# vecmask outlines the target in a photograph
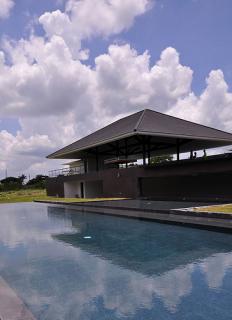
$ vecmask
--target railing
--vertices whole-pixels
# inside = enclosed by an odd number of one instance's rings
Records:
[[[53,177],[63,176],[76,175],[87,173],[85,171],[84,165],[80,165],[82,166],[78,166],[70,168],[58,169],[52,170],[48,172],[48,176],[52,178]],[[129,163],[128,168],[137,166],[138,165],[130,164]],[[125,165],[123,166],[119,166],[118,169],[126,169]],[[105,167],[100,170],[103,170],[112,169],[110,168]],[[93,172],[94,170],[90,171]]]
[[[48,172],[49,177],[56,177],[61,175],[62,176],[76,175],[85,173],[85,170],[84,165],[80,165],[82,166],[79,166],[68,168],[52,170]]]

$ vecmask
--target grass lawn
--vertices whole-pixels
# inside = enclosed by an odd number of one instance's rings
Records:
[[[8,203],[27,202],[31,202],[34,200],[45,200],[56,201],[75,202],[79,202],[107,200],[116,200],[119,198],[102,198],[92,199],[68,198],[62,198],[50,197],[46,196],[46,191],[44,190],[33,189],[30,189],[26,190],[13,191],[5,192],[0,192],[0,204],[3,203]]]
[[[197,211],[206,212],[215,212],[228,213],[232,213],[232,204],[227,204],[223,205],[217,205],[200,208],[198,208],[194,209]]]

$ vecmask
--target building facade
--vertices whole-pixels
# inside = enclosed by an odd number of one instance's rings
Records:
[[[232,201],[232,195],[231,181],[232,175],[232,157],[230,153],[212,156],[206,156],[205,150],[212,148],[228,146],[232,144],[232,134],[166,115],[146,109],[119,120],[61,149],[48,156],[51,159],[72,159],[64,169],[51,171],[47,183],[47,192],[48,196],[90,198],[105,197],[148,198],[164,200]],[[163,155],[174,155],[173,161],[166,161],[159,163],[154,163],[154,158]],[[182,153],[188,153],[190,158],[183,160],[179,159]],[[201,157],[194,158],[194,152],[198,152]]]

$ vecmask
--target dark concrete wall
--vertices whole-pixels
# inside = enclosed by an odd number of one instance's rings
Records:
[[[60,197],[64,197],[64,181],[62,176],[59,176],[55,178],[48,178],[46,181],[46,185],[47,195],[50,196],[56,197],[56,196]]]
[[[190,176],[183,176],[159,177],[149,177],[140,179],[140,186],[141,196],[146,197],[150,197],[158,199],[190,200],[205,201],[232,201],[232,174],[222,174],[210,174]]]
[[[103,197],[103,182],[101,181],[85,181],[84,185],[84,189],[85,197],[88,198],[96,198]]]
[[[134,167],[126,169],[109,169],[86,173],[86,174],[67,176],[60,176],[56,178],[49,178],[47,181],[47,191],[48,195],[55,196],[58,194],[60,197],[64,197],[64,182],[75,181],[85,182],[92,181],[102,181],[103,197],[123,197],[138,198],[139,196],[146,197],[151,197],[159,199],[178,200],[185,200],[210,201],[232,201],[232,156],[223,158],[203,159],[199,159],[192,161],[183,161],[151,167]]]
[[[125,169],[112,169],[104,170],[97,172],[91,172],[86,174],[69,176],[60,176],[56,178],[47,178],[47,194],[50,196],[54,196],[59,195],[59,197],[64,197],[64,182],[78,181],[82,182],[86,182],[86,187],[88,187],[88,184],[95,181],[102,182],[102,194],[100,191],[99,196],[106,197],[126,197],[135,198],[139,196],[138,179],[138,173],[144,171],[137,168],[132,168],[127,170]]]
[[[127,170],[125,169],[110,169],[105,171],[103,182],[103,193],[105,197],[125,197],[136,198],[139,196],[138,181],[138,174],[139,170],[135,170],[138,168],[132,168]]]

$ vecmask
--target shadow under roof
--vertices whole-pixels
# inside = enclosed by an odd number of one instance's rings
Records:
[[[210,142],[210,148],[214,147],[232,144],[232,134],[216,129],[181,119],[148,109],[146,109],[133,114],[118,120],[103,128],[47,156],[47,158],[54,159],[65,158],[65,156],[95,147],[100,146],[129,137],[137,135],[143,135],[155,137],[167,137],[170,139],[189,139],[198,141],[201,140]],[[205,148],[208,148],[207,143]]]

